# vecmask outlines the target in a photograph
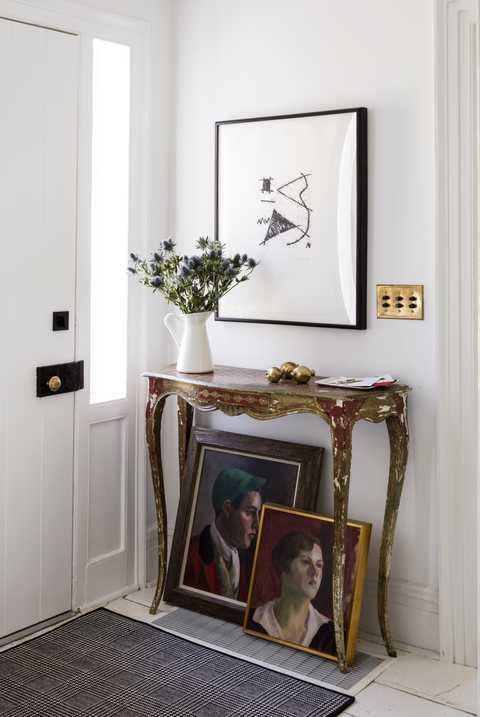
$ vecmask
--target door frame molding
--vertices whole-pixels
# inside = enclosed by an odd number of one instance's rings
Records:
[[[89,327],[90,297],[90,203],[91,181],[91,83],[92,39],[96,38],[129,45],[131,49],[131,127],[129,236],[135,236],[135,248],[142,252],[146,250],[149,227],[148,217],[150,189],[149,141],[151,128],[149,94],[150,72],[150,22],[132,17],[107,13],[64,0],[0,0],[0,17],[78,35],[80,44],[78,165],[77,176],[77,262],[75,359],[89,359],[90,353],[90,340],[80,328],[81,324]],[[79,466],[79,405],[83,400],[75,399],[73,541],[72,608],[76,609],[103,602],[143,584],[145,573],[145,493],[146,477],[145,436],[143,416],[145,388],[139,374],[146,364],[146,292],[129,289],[128,325],[128,388],[125,408],[131,421],[131,464],[134,468],[133,544],[133,583],[114,593],[88,601],[86,588],[88,553],[88,476],[81,476]],[[88,390],[88,370],[86,371],[86,390]]]
[[[478,156],[478,0],[435,0],[435,105],[436,127],[437,320],[438,380],[437,464],[439,513],[438,530],[440,649],[441,660],[475,666],[477,655],[477,586],[476,575],[478,448],[479,415],[478,406],[478,303],[480,296],[478,285]]]

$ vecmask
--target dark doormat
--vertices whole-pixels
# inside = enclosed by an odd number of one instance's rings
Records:
[[[0,653],[0,715],[8,717],[242,717],[332,717],[339,714],[353,702],[354,698],[281,674],[161,631],[144,623],[100,609],[58,627],[47,633]]]

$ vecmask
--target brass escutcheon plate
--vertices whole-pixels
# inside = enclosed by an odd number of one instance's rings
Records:
[[[423,285],[385,285],[381,284],[376,286],[377,310],[377,318],[382,319],[403,319],[424,320],[424,289]]]

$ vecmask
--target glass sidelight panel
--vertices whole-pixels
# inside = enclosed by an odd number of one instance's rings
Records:
[[[127,273],[129,210],[130,99],[130,47],[117,43],[95,39],[93,45],[92,142],[91,237],[91,344],[90,403],[110,401],[126,397],[127,373]]]

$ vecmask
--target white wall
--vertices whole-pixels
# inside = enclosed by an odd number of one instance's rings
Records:
[[[189,251],[198,235],[213,234],[214,122],[218,120],[361,106],[368,107],[369,143],[368,330],[361,332],[330,329],[212,322],[210,332],[215,363],[264,368],[290,359],[312,366],[322,375],[390,372],[413,387],[410,403],[411,453],[395,543],[391,600],[394,639],[433,649],[438,649],[436,545],[434,458],[436,371],[434,349],[435,336],[434,235],[433,17],[432,0],[404,0],[400,3],[381,0],[298,0],[294,3],[281,0],[176,0],[175,154],[173,159],[175,236],[184,251]],[[373,522],[373,535],[362,625],[365,631],[376,631],[375,581],[388,462],[385,425],[359,424],[354,432],[350,517]],[[329,447],[328,428],[318,419],[302,415],[261,424],[247,418],[214,417],[212,425],[230,430]],[[425,285],[425,320],[421,322],[380,321],[375,318],[375,287],[376,283],[420,283]],[[177,476],[174,467],[174,442],[168,441],[168,502],[172,519],[177,495]],[[330,459],[323,475],[324,511],[331,512]],[[300,276],[291,279],[301,285]]]

